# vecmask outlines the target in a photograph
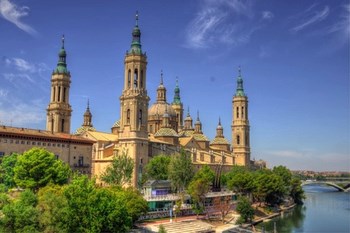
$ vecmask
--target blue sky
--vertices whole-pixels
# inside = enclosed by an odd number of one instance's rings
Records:
[[[325,170],[350,170],[349,145],[349,23],[350,7],[348,1],[321,0],[315,1],[281,1],[277,0],[257,1],[248,0],[138,1],[87,0],[83,1],[0,0],[0,124],[31,128],[45,128],[46,108],[49,102],[51,72],[56,67],[61,41],[61,35],[65,34],[68,66],[72,76],[70,99],[73,111],[71,128],[73,132],[81,125],[88,97],[93,117],[93,125],[100,131],[109,132],[112,125],[119,117],[119,98],[121,94],[123,81],[123,61],[125,52],[130,46],[132,29],[135,23],[135,10],[139,11],[139,23],[142,34],[142,45],[148,56],[147,82],[151,105],[155,102],[155,91],[159,83],[161,69],[164,74],[164,83],[168,91],[168,102],[172,101],[177,76],[185,109],[189,106],[193,119],[198,109],[205,134],[212,140],[215,135],[215,130],[220,116],[226,138],[231,139],[232,97],[235,91],[238,66],[242,67],[245,91],[249,98],[249,109],[251,132],[252,158],[266,160],[269,167],[284,165],[292,169]]]

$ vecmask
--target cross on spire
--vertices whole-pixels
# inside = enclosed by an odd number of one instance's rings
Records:
[[[62,48],[64,48],[64,44],[65,40],[64,34],[63,34],[61,39],[62,41]]]
[[[135,25],[138,26],[138,21],[139,15],[137,10],[136,13],[135,17],[136,21]]]

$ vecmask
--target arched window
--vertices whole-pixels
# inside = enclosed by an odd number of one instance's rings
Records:
[[[238,134],[236,138],[237,145],[241,144],[240,143],[240,136]]]
[[[128,109],[127,112],[127,116],[126,123],[129,124],[130,124],[130,109]]]
[[[143,125],[142,124],[142,111],[140,108],[139,113],[139,126]]]
[[[51,119],[51,132],[55,131],[54,130],[54,119]]]
[[[63,102],[66,102],[66,87],[64,87],[63,92]]]
[[[128,73],[128,88],[130,88],[131,84],[131,71],[129,68]]]
[[[244,107],[242,105],[241,112],[241,117],[244,118]]]
[[[236,117],[239,118],[239,107],[236,107]]]
[[[54,103],[56,99],[56,95],[55,97],[56,93],[56,87],[53,87],[53,101]]]
[[[144,77],[143,70],[141,70],[140,79],[140,88],[143,88],[143,83]]]
[[[65,132],[64,131],[65,120],[63,118],[61,121],[61,132]]]
[[[137,88],[138,86],[138,71],[139,70],[135,69],[134,74],[134,88]]]
[[[59,85],[58,90],[58,102],[60,102],[61,88]]]

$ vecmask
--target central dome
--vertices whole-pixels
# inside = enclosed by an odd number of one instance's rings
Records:
[[[162,117],[166,112],[169,116],[170,117],[176,117],[176,113],[174,109],[173,109],[171,105],[165,102],[159,102],[154,104],[149,108],[148,113],[149,116],[154,116],[158,115]]]

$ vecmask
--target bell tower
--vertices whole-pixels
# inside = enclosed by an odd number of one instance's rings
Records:
[[[132,39],[131,48],[126,53],[124,61],[124,86],[120,100],[120,114],[121,118],[120,122],[119,141],[121,145],[121,150],[125,151],[128,155],[134,159],[135,164],[133,176],[131,185],[138,188],[138,184],[142,177],[143,167],[147,162],[148,158],[148,134],[147,127],[149,98],[147,94],[146,83],[146,78],[147,58],[146,54],[142,52],[141,45],[141,32],[138,25],[138,15],[136,12],[136,23],[132,32]]]
[[[176,86],[174,92],[174,98],[172,103],[172,107],[175,111],[176,113],[178,128],[177,126],[179,132],[180,131],[183,129],[183,103],[181,102],[180,93],[180,89],[178,83],[178,79],[176,79]]]
[[[232,105],[232,110],[233,114],[232,119],[232,141],[233,151],[235,159],[237,165],[246,166],[250,166],[250,129],[248,117],[248,97],[245,95],[243,87],[243,80],[241,74],[241,70],[239,66],[237,82],[237,87],[235,95],[233,96]]]
[[[56,69],[53,71],[51,81],[51,95],[50,102],[47,109],[47,118],[46,129],[54,133],[65,133],[70,134],[71,111],[72,112],[71,106],[69,103],[69,92],[71,80],[70,72],[67,70],[66,57],[66,52],[64,46],[64,35],[62,38],[62,45],[61,49],[59,53],[59,60]]]

